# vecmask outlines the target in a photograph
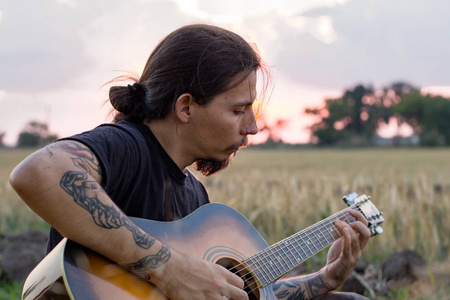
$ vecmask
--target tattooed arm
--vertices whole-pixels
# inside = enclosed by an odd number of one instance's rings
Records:
[[[328,292],[332,289],[324,281],[322,277],[322,271],[312,274],[303,276],[299,276],[286,279],[279,280],[273,284],[273,288],[274,292],[278,299],[294,300],[300,300],[313,299],[318,296]]]
[[[244,284],[242,280],[221,266],[180,254],[164,245],[137,226],[118,208],[101,187],[102,175],[98,160],[89,148],[80,143],[72,141],[59,141],[34,153],[15,168],[10,177],[11,185],[28,206],[56,229],[64,236],[105,256],[158,286],[170,299],[179,299],[185,297],[192,299],[208,299],[213,293],[236,299],[246,299],[246,294],[242,289]]]
[[[59,231],[66,237],[86,246],[110,258],[119,263],[126,263],[135,259],[137,253],[142,257],[146,255],[156,255],[163,251],[155,265],[161,265],[170,258],[170,251],[166,251],[164,246],[138,227],[118,209],[101,187],[102,175],[98,160],[89,148],[80,143],[72,141],[61,141],[48,146],[34,153],[20,164],[12,173],[10,179],[11,184],[24,201],[40,216]],[[141,269],[141,276],[148,278],[149,274]],[[131,244],[138,247],[126,247]],[[147,267],[152,268],[151,263]]]

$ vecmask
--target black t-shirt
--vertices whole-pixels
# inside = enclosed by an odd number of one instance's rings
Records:
[[[187,168],[183,173],[165,151],[148,127],[143,124],[134,124],[122,121],[117,124],[103,124],[92,130],[62,140],[74,140],[82,143],[89,147],[99,160],[102,172],[102,186],[105,191],[121,210],[128,216],[160,221],[171,221],[184,217],[203,205],[209,203],[207,191],[201,182]],[[55,229],[51,227],[47,252],[55,247],[63,237]]]

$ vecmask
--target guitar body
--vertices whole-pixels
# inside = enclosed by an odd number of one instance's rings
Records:
[[[125,299],[167,299],[158,288],[118,266],[104,257],[84,247],[69,240],[64,239],[36,268],[28,277],[24,287],[23,299]],[[269,246],[249,221],[237,211],[223,204],[212,203],[203,206],[185,218],[174,222],[158,222],[135,218],[131,218],[136,224],[158,240],[179,252],[221,265],[229,268]],[[250,294],[250,299],[276,299],[272,289],[272,283],[265,287],[261,288]],[[61,270],[59,277],[55,270],[55,261]]]
[[[245,288],[250,300],[269,300],[276,299],[272,289],[272,283],[293,268],[314,255],[338,239],[340,235],[333,222],[338,219],[348,224],[355,220],[348,210],[357,208],[368,221],[372,236],[382,233],[382,228],[378,226],[384,221],[382,215],[366,195],[349,194],[343,198],[349,207],[269,247],[262,237],[248,220],[237,211],[223,204],[208,204],[201,207],[187,217],[174,222],[158,222],[135,218],[130,218],[141,228],[160,241],[176,251],[224,266],[239,275],[245,281]],[[25,282],[22,296],[24,300],[35,299],[63,299],[88,300],[109,299],[126,300],[133,299],[164,300],[168,299],[157,287],[129,272],[97,253],[67,239],[63,239],[30,274]]]

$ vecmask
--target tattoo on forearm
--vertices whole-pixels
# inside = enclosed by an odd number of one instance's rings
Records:
[[[294,282],[294,279],[290,280],[280,280],[274,283],[273,285],[273,289],[275,294],[278,299],[297,300],[303,300],[307,299],[305,295],[305,292],[297,282]]]
[[[136,244],[141,247],[147,249],[153,245],[155,241],[149,234],[143,231],[121,212],[114,207],[111,207],[103,204],[98,198],[99,194],[105,192],[96,181],[89,181],[86,173],[79,171],[67,171],[61,179],[60,186],[70,195],[71,195],[76,203],[88,211],[92,216],[95,223],[102,228],[110,229],[119,228],[123,226],[132,232]]]
[[[170,249],[166,246],[162,244],[162,248],[155,254],[146,256],[134,263],[125,264],[121,266],[125,268],[150,281],[150,275],[145,270],[158,268],[169,260],[171,256]]]
[[[92,175],[96,174],[101,175],[101,169],[98,163],[96,163],[95,156],[89,148],[78,143],[70,142],[57,143],[52,146],[60,148],[63,151],[72,155],[71,158],[74,164],[80,171],[69,171],[64,174],[60,181],[60,185],[65,192],[71,196],[76,203],[90,213],[95,223],[102,228],[111,229],[116,229],[121,227],[125,227],[131,232],[136,243],[141,248],[148,249],[155,243],[155,239],[142,230],[119,210],[113,206],[108,206],[100,201],[99,196],[101,193],[105,193],[98,182],[94,180],[89,180],[88,174]],[[171,255],[169,247],[163,246],[156,254],[147,256],[134,263],[122,266],[149,280],[149,275],[144,271],[156,268],[168,261]]]
[[[316,273],[306,276],[296,277],[284,280],[279,280],[273,284],[273,288],[274,292],[279,299],[311,299],[315,297],[323,294],[329,291],[329,288],[322,279],[320,273]]]
[[[307,277],[307,278],[306,282],[305,282],[311,296],[313,297],[324,294],[325,293],[329,291],[329,289],[323,280],[319,272],[318,276],[316,276],[312,275],[311,277]]]

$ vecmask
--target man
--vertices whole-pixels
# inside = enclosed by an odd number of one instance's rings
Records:
[[[247,299],[243,280],[220,266],[182,254],[166,246],[133,223],[128,216],[164,221],[169,221],[184,217],[209,201],[206,189],[186,168],[192,164],[205,175],[211,175],[227,166],[231,157],[247,142],[247,136],[258,133],[253,107],[257,94],[256,89],[257,71],[265,71],[263,63],[252,47],[236,34],[217,27],[205,25],[189,25],[174,31],[161,41],[149,57],[141,77],[132,85],[110,87],[110,102],[117,112],[114,124],[104,124],[90,131],[58,141],[34,153],[20,164],[11,175],[11,184],[24,201],[52,226],[49,242],[49,251],[64,237],[90,248],[153,283],[171,299]],[[337,221],[335,225],[343,237],[332,246],[326,266],[319,273],[278,282],[273,289],[280,298],[308,299],[323,294],[340,286],[356,264],[370,236],[365,219],[358,212],[351,212],[358,221],[349,225]]]

